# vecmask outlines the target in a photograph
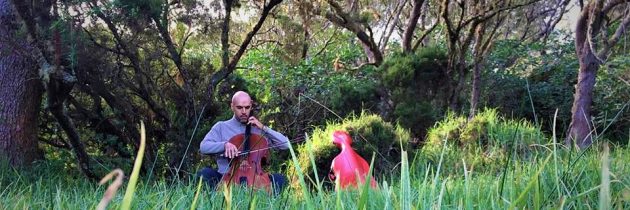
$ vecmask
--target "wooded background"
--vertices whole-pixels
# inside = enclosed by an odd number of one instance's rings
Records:
[[[436,0],[257,0],[253,1],[139,0],[38,0],[32,1],[0,0],[0,156],[15,166],[27,166],[36,160],[60,160],[66,168],[79,170],[88,177],[97,178],[103,165],[129,165],[139,145],[138,122],[145,121],[148,137],[143,168],[161,176],[177,177],[185,172],[194,173],[194,165],[204,158],[197,153],[199,143],[214,122],[231,117],[229,98],[237,90],[247,90],[255,97],[259,116],[269,125],[293,139],[298,139],[319,126],[363,111],[377,114],[386,121],[399,124],[409,130],[417,147],[421,147],[428,129],[450,112],[472,116],[483,108],[495,108],[501,113],[512,118],[529,120],[549,134],[555,128],[568,144],[586,149],[596,137],[619,143],[628,143],[630,128],[630,65],[627,27],[630,23],[630,3],[623,0],[570,1],[566,0],[478,0],[466,1]],[[579,11],[578,19],[569,21],[573,30],[563,30],[557,26],[570,10]]]

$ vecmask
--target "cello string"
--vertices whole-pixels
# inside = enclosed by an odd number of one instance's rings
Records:
[[[236,153],[238,154],[234,157],[238,157],[242,155],[247,155],[247,154],[256,152],[261,151],[277,148],[285,144],[302,142],[303,140],[304,142],[305,138],[299,138],[301,139],[296,139],[291,141],[283,142],[285,143],[276,144],[272,146],[267,147],[249,151],[242,152]],[[225,157],[225,155],[223,154],[218,154],[219,157]]]

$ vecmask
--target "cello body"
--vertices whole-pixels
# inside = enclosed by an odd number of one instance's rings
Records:
[[[222,182],[228,186],[232,184],[244,185],[256,189],[263,189],[271,193],[271,181],[269,177],[269,174],[262,169],[262,163],[266,164],[269,159],[269,152],[266,148],[268,147],[268,141],[263,136],[255,134],[251,134],[251,128],[248,124],[245,134],[240,134],[233,137],[228,141],[238,147],[239,153],[246,153],[233,158],[230,162],[230,167],[227,173],[223,174]]]
[[[366,160],[361,157],[351,146],[352,140],[350,136],[347,132],[338,130],[333,133],[332,138],[332,143],[342,150],[333,160],[331,166],[332,173],[329,175],[331,179],[339,182],[339,186],[341,189],[345,189],[349,187],[357,187],[359,183],[364,184],[370,168]],[[371,176],[370,185],[372,188],[376,188],[376,180]]]

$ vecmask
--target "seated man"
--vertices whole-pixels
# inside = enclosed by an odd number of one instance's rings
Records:
[[[260,135],[267,139],[270,147],[284,149],[288,149],[290,145],[287,137],[282,134],[271,129],[265,126],[255,117],[250,115],[252,108],[252,100],[248,93],[242,91],[238,91],[233,95],[231,103],[231,109],[234,114],[232,118],[226,121],[217,122],[205,136],[200,145],[200,153],[205,154],[212,154],[223,153],[223,156],[217,156],[218,171],[207,166],[197,173],[213,188],[219,183],[223,175],[228,172],[230,160],[238,155],[238,147],[229,142],[232,137],[244,133],[247,124],[251,125],[251,133]],[[279,193],[286,185],[286,177],[281,174],[271,174],[269,178],[271,180],[273,189],[275,193]]]

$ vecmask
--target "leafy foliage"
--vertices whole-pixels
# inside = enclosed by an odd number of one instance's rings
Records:
[[[599,132],[609,139],[611,139],[617,142],[628,143],[627,140],[630,139],[630,113],[630,59],[624,55],[612,58],[598,73],[597,82],[594,94],[594,119],[595,123],[598,127]]]
[[[558,110],[557,125],[556,130],[564,130],[570,122],[572,99],[577,76],[578,63],[574,57],[574,47],[571,41],[549,43],[549,46],[544,46],[539,43],[526,43],[515,40],[504,40],[499,42],[488,58],[489,67],[490,71],[486,71],[482,79],[486,82],[483,86],[481,103],[488,107],[496,107],[502,112],[510,115],[515,118],[524,118],[542,125],[545,131],[551,133],[555,111]]]
[[[391,96],[394,106],[393,118],[403,126],[411,130],[415,136],[423,136],[425,130],[433,124],[444,110],[446,102],[446,93],[444,89],[446,83],[448,82],[445,76],[445,71],[446,55],[444,51],[437,47],[422,48],[417,54],[395,54],[385,61],[383,65],[379,67],[379,71],[382,72],[382,81],[385,87],[391,92]]]
[[[370,80],[366,81],[355,81],[340,83],[333,93],[331,95],[331,100],[330,104],[332,109],[337,111],[342,117],[352,113],[359,113],[363,110],[369,110],[376,113],[379,100],[378,85],[375,81]]]
[[[275,56],[276,47],[260,48],[249,52],[241,64],[249,69],[235,74],[246,80],[244,89],[248,90],[255,96],[262,109],[261,116],[275,128],[291,137],[300,135],[309,130],[311,126],[324,123],[328,120],[337,119],[336,114],[342,117],[352,113],[357,113],[364,109],[376,111],[375,104],[378,100],[376,81],[373,77],[373,68],[363,68],[352,71],[347,69],[333,70],[332,61],[338,59],[342,62],[350,62],[351,58],[356,58],[360,51],[356,45],[343,45],[339,47],[338,54],[332,54],[302,61],[296,64],[287,63],[281,57]],[[328,111],[323,107],[329,107],[333,112]]]

